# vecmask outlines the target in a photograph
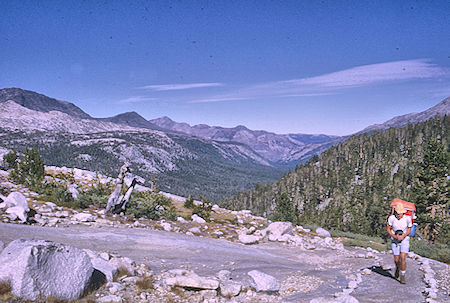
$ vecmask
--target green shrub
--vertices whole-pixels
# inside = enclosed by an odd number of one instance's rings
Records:
[[[98,182],[86,190],[81,192],[79,199],[75,202],[79,208],[87,208],[93,204],[99,208],[106,208],[107,202],[110,195],[112,191],[110,184],[104,184],[98,181]]]
[[[445,263],[450,264],[450,248],[448,245],[436,243],[431,245],[427,240],[423,240],[416,238],[411,238],[411,245],[410,250],[421,256],[429,258],[440,261]]]
[[[171,200],[162,194],[150,191],[142,191],[134,194],[128,203],[126,212],[129,214],[133,214],[136,218],[143,217],[147,217],[148,219],[155,220],[162,218],[165,218],[171,220],[176,218],[176,211],[173,205]]]
[[[200,199],[202,203],[193,206],[192,211],[193,214],[196,214],[204,219],[208,221],[210,218],[213,204],[207,199],[203,197],[200,197]]]
[[[187,199],[186,199],[184,203],[184,207],[187,208],[192,209],[194,206],[194,199],[192,195],[189,195]]]
[[[52,182],[46,181],[41,184],[37,190],[37,192],[41,194],[41,198],[47,201],[53,202],[59,206],[72,207],[74,202],[72,195],[67,191],[68,188],[66,182],[56,181]]]

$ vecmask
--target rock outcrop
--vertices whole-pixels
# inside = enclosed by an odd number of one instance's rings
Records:
[[[77,248],[53,242],[40,240],[26,240],[20,239],[12,242],[4,249],[0,255],[0,281],[10,281],[13,294],[18,297],[29,300],[36,300],[40,298],[55,298],[65,300],[71,300],[76,299],[83,295],[89,289],[91,276],[92,276],[94,269],[87,254],[81,250]]]

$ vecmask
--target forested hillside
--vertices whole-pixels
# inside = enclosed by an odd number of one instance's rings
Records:
[[[448,173],[449,121],[448,115],[441,118],[434,118],[423,123],[411,124],[402,128],[391,128],[385,131],[376,131],[370,134],[356,135],[324,152],[320,157],[315,156],[310,161],[284,176],[278,182],[257,186],[253,191],[241,193],[223,201],[221,206],[236,209],[250,209],[258,214],[271,216],[282,193],[286,193],[294,205],[298,222],[302,224],[315,223],[325,227],[373,235],[384,235],[386,218],[389,210],[389,202],[396,197],[414,202],[414,183],[423,159],[424,151],[430,139],[435,138],[439,144],[442,144],[446,153],[446,165],[445,169]],[[445,203],[435,215],[444,217],[441,221],[441,241],[445,235],[444,223],[448,221],[448,174],[443,177],[447,196],[435,203]],[[430,207],[423,207],[424,211],[430,212]]]

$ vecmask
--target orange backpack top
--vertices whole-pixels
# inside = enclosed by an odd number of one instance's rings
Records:
[[[393,199],[390,205],[391,209],[391,214],[394,214],[395,209],[398,204],[402,204],[406,211],[405,215],[411,216],[413,225],[410,234],[411,237],[413,237],[415,233],[417,223],[414,223],[416,216],[416,208],[414,203],[395,198],[396,199]]]

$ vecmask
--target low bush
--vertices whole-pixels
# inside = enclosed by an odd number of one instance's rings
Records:
[[[109,184],[104,184],[99,182],[86,190],[81,192],[79,199],[75,202],[78,208],[87,208],[93,204],[99,208],[106,208],[107,202],[112,190]]]
[[[201,217],[205,220],[209,221],[210,220],[212,208],[213,204],[208,200],[206,198],[200,197],[201,203],[192,207],[192,213],[195,214],[196,214]]]
[[[184,203],[184,207],[187,208],[192,209],[194,206],[194,199],[192,195],[189,195],[186,199]]]
[[[68,188],[66,182],[56,181],[49,181],[47,180],[41,184],[38,189],[37,192],[41,194],[41,198],[47,201],[53,202],[59,206],[72,207],[74,200],[71,194],[67,190]]]
[[[141,191],[133,194],[127,206],[126,214],[133,214],[136,218],[145,217],[152,220],[156,220],[162,218],[170,220],[174,220],[177,215],[176,210],[172,203],[171,199],[168,198],[162,194],[150,191]]]
[[[416,238],[411,238],[411,245],[410,250],[421,256],[429,258],[440,261],[445,263],[450,264],[450,248],[448,245],[437,243],[431,244],[427,241]]]

